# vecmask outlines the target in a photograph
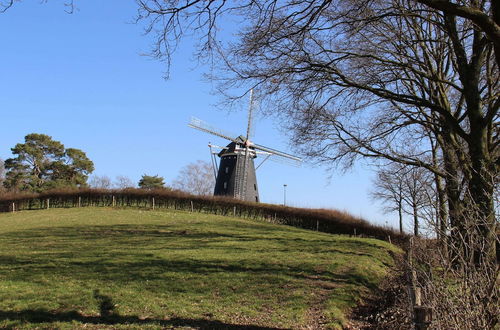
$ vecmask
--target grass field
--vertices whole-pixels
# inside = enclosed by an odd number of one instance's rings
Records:
[[[0,214],[0,328],[152,328],[255,329],[339,327],[346,322],[346,313],[366,294],[375,289],[393,262],[390,252],[398,250],[382,241],[332,235],[265,223],[196,213],[102,208],[74,208]]]

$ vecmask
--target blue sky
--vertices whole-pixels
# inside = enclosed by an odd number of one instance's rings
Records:
[[[179,48],[173,59],[169,80],[163,80],[164,64],[142,55],[148,51],[151,40],[143,34],[142,26],[131,23],[137,10],[134,0],[118,1],[87,0],[77,2],[78,10],[72,14],[66,14],[60,0],[42,4],[37,1],[22,1],[0,16],[0,159],[10,158],[10,148],[22,141],[25,135],[33,132],[47,134],[69,147],[82,149],[95,162],[95,175],[106,175],[112,178],[122,174],[137,182],[142,174],[161,175],[168,184],[175,178],[182,167],[199,159],[209,161],[208,141],[222,146],[225,141],[186,127],[191,115],[201,118],[227,131],[243,133],[246,127],[246,111],[228,112],[215,107],[218,100],[210,83],[202,77],[208,68],[198,64],[192,54],[193,49],[188,41]],[[379,205],[370,200],[368,192],[373,174],[366,166],[358,166],[348,173],[333,172],[305,163],[300,169],[267,161],[257,172],[261,201],[269,203],[283,203],[283,184],[287,183],[287,204],[302,207],[319,207],[343,210],[377,223],[396,226],[395,217],[381,213]],[[294,153],[285,136],[279,129],[279,123],[257,115],[254,142],[287,152]]]

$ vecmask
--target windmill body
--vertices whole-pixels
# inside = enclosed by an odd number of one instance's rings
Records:
[[[217,154],[220,158],[214,191],[214,195],[228,196],[247,201],[255,202],[259,202],[259,198],[256,174],[254,160],[256,157],[255,149],[251,148],[247,151],[243,141],[245,141],[241,136],[236,139],[240,142],[231,142]]]
[[[201,120],[196,118],[192,118],[188,126],[196,129],[225,139],[231,141],[226,147],[217,147],[223,150],[215,154],[221,159],[217,170],[214,159],[212,159],[216,176],[216,183],[214,191],[214,195],[230,196],[242,200],[252,202],[259,202],[259,195],[256,175],[256,171],[264,161],[268,159],[277,161],[284,160],[293,165],[300,165],[301,159],[286,153],[254,143],[249,139],[252,128],[252,91],[251,94],[246,136],[241,135],[235,138],[231,135],[209,125]],[[263,161],[256,167],[254,161],[259,154],[265,157]],[[209,143],[210,148],[214,147]],[[214,153],[210,154],[214,157]]]

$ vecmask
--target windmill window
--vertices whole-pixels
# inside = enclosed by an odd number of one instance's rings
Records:
[[[255,183],[254,185],[254,189],[256,192],[257,189],[255,188],[257,188]]]

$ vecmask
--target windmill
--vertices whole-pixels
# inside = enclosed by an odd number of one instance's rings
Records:
[[[229,140],[231,142],[225,147],[220,147],[215,145],[209,144],[211,150],[212,160],[216,177],[216,182],[214,191],[214,195],[219,195],[230,196],[241,200],[259,202],[259,198],[256,174],[256,170],[268,159],[279,161],[284,161],[293,165],[300,165],[301,159],[292,155],[267,147],[253,143],[250,139],[252,128],[253,104],[253,90],[251,90],[246,135],[241,135],[236,137],[221,130],[213,127],[207,123],[197,118],[192,117],[188,126],[195,129]],[[263,160],[256,168],[254,160],[259,154],[264,156]],[[215,155],[221,158],[217,169]],[[211,148],[217,148],[222,150],[219,152],[213,152]]]

